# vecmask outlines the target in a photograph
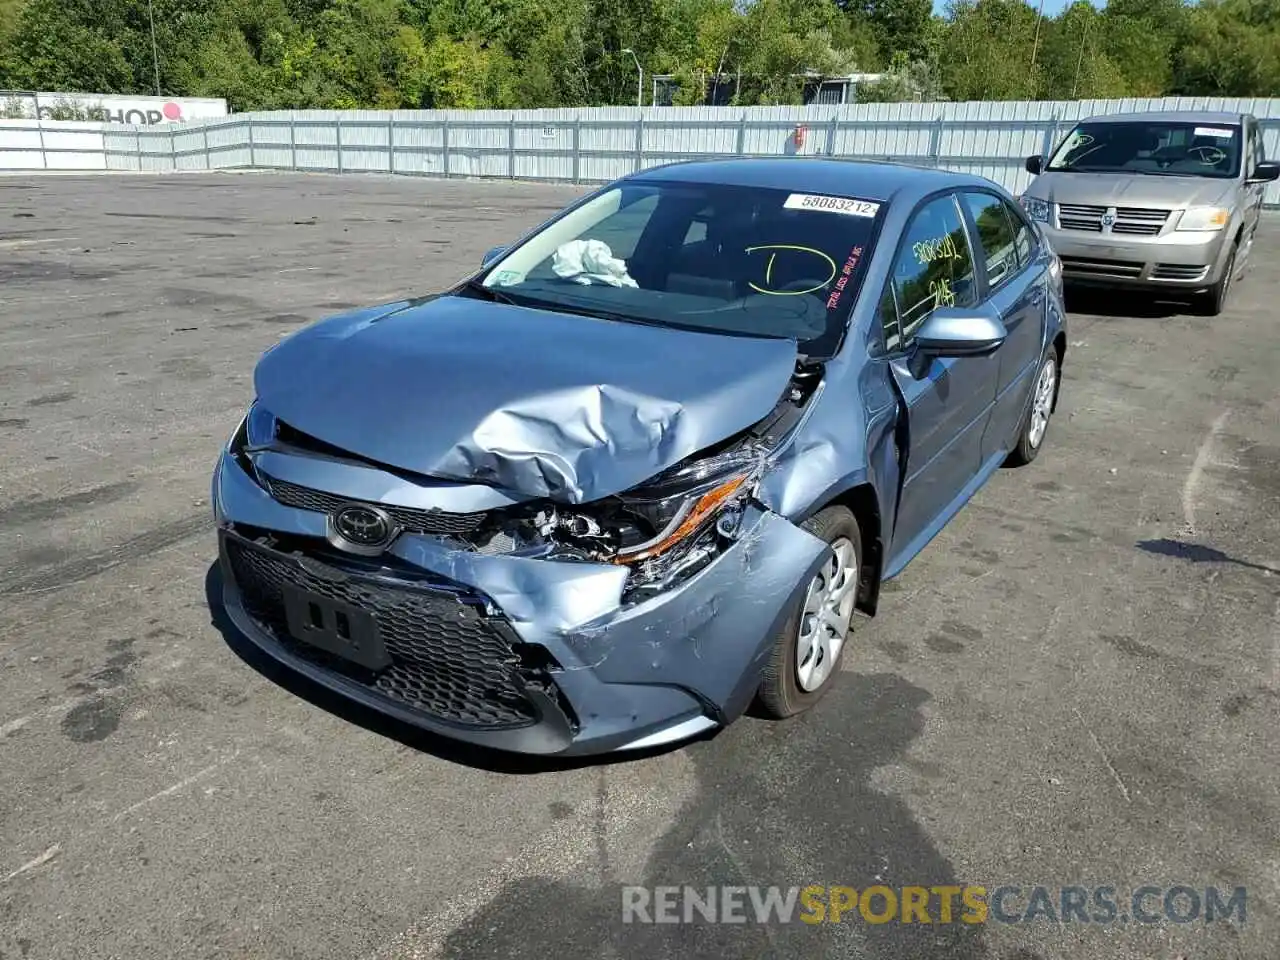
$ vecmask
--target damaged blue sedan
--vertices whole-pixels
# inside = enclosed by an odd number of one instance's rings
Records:
[[[881,583],[901,572],[1002,464],[1033,461],[1046,439],[1067,344],[1059,262],[1011,196],[987,179],[901,165],[784,158],[688,162],[646,170],[593,192],[507,248],[487,253],[479,272],[446,292],[337,315],[294,333],[264,354],[255,373],[256,399],[220,457],[213,482],[225,611],[238,630],[273,657],[329,689],[407,723],[472,744],[535,754],[587,754],[673,744],[731,722],[753,704],[777,719],[807,710],[838,680],[856,611],[874,615]]]

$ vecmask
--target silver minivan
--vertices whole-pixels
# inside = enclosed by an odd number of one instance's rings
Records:
[[[1208,112],[1150,112],[1094,116],[1079,122],[1048,158],[1028,156],[1025,168],[1036,177],[1020,199],[1030,218],[1040,223],[1062,263],[1065,280],[1098,285],[1163,290],[1191,296],[1212,316],[1222,312],[1232,280],[1242,272],[1251,252],[1267,183],[1280,177],[1280,163],[1265,160],[1258,120],[1249,114]]]

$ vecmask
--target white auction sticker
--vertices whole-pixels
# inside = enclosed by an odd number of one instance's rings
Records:
[[[869,218],[876,217],[880,204],[873,202],[851,198],[819,195],[799,194],[790,194],[784,203],[784,208],[834,213]]]
[[[1197,137],[1230,138],[1234,136],[1235,131],[1229,128],[1196,127],[1193,134]]]

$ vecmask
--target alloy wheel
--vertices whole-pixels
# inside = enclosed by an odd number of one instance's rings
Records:
[[[813,692],[824,684],[838,662],[853,613],[858,575],[856,552],[851,541],[842,536],[831,544],[832,554],[808,587],[801,615],[796,647],[796,683],[804,692]]]
[[[1056,381],[1056,362],[1051,356],[1044,363],[1036,385],[1028,433],[1028,442],[1033,449],[1038,448],[1044,437],[1052,410]]]

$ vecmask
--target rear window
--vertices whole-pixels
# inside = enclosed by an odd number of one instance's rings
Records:
[[[796,339],[802,352],[814,356],[830,355],[838,347],[848,315],[860,292],[863,274],[886,205],[867,198],[715,184],[643,181],[610,188],[550,224],[493,264],[481,282],[525,305],[580,312],[626,320],[740,335]]]

